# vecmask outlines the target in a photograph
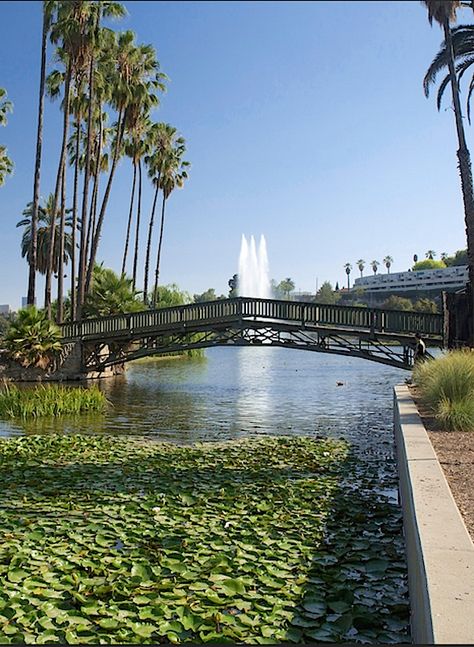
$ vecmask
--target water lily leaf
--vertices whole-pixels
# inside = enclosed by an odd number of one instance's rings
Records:
[[[336,601],[328,601],[328,607],[336,613],[342,614],[349,610],[352,606],[346,602],[342,600],[338,600]]]
[[[101,618],[97,623],[101,628],[108,629],[114,629],[118,627],[120,623],[116,620],[112,618]]]
[[[322,602],[311,602],[303,602],[303,608],[310,613],[315,616],[321,616],[325,614],[327,607],[326,603]]]
[[[148,581],[151,577],[151,573],[149,569],[145,565],[141,564],[135,564],[132,566],[131,573],[132,577],[136,577],[143,581]]]
[[[386,571],[389,566],[390,565],[388,561],[379,559],[372,559],[365,563],[365,570],[370,573],[377,572],[381,571],[382,572]]]
[[[221,592],[222,591],[225,595],[232,596],[238,594],[242,594],[246,592],[245,586],[241,579],[233,578],[227,578],[215,584]]]
[[[26,578],[29,574],[26,570],[19,568],[14,568],[10,570],[9,570],[7,574],[7,578],[10,582],[17,583]]]
[[[144,638],[148,638],[159,629],[154,625],[146,623],[131,623],[127,626],[129,626],[135,634]]]

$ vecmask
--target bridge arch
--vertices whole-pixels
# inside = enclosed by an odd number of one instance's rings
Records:
[[[333,305],[241,297],[203,303],[105,317],[62,326],[64,342],[81,342],[84,371],[101,371],[106,367],[151,355],[217,346],[273,346],[356,357],[410,370],[413,362],[414,333],[418,331],[429,345],[443,346],[443,315]]]

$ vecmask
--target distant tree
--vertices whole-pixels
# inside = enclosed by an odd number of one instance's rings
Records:
[[[352,270],[352,266],[350,263],[346,263],[344,266],[345,271],[347,275],[347,288],[350,289],[350,274]]]
[[[408,311],[413,311],[413,304],[410,299],[394,295],[390,295],[382,304],[382,308],[385,309],[399,310]]]
[[[223,299],[226,299],[225,295],[217,296],[214,288],[210,288],[204,292],[200,294],[194,294],[193,299],[195,303],[205,302]]]
[[[191,295],[185,291],[180,290],[177,284],[174,283],[158,287],[159,294],[157,299],[158,307],[161,308],[171,307],[188,304],[192,302]]]
[[[437,304],[433,301],[427,298],[421,298],[415,302],[413,307],[414,311],[424,313],[438,313],[438,308]]]
[[[359,259],[356,263],[360,272],[360,276],[362,277],[363,276],[363,272],[365,265],[365,260],[361,259]]]
[[[433,250],[428,250],[425,254],[425,258],[431,260],[432,260],[435,258],[436,254],[437,253]]]
[[[336,304],[340,300],[341,296],[339,291],[334,291],[332,285],[329,281],[325,281],[321,286],[321,287],[316,294],[315,302],[318,303],[332,305]]]
[[[11,314],[1,314],[0,312],[0,338],[4,336],[5,333],[9,327],[13,317],[12,316]]]
[[[335,291],[339,291],[340,287],[339,289],[339,284],[337,280],[335,287]]]
[[[374,275],[377,274],[378,267],[380,264],[377,260],[373,260],[372,262],[371,260],[371,267],[374,274]]]
[[[387,272],[390,273],[390,268],[393,262],[393,258],[391,256],[387,255],[383,260],[383,262],[385,265],[387,269]]]
[[[446,264],[442,260],[428,259],[428,258],[422,261],[419,261],[413,265],[412,270],[417,271],[435,269],[441,269],[446,268]]]
[[[467,250],[459,250],[452,256],[447,256],[441,260],[445,261],[446,266],[458,266],[467,265],[468,263]]]
[[[289,301],[290,293],[295,289],[295,285],[293,280],[289,277],[287,277],[279,283],[278,288],[286,297]]]

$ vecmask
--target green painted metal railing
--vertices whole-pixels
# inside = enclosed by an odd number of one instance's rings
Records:
[[[443,316],[439,314],[373,309],[357,307],[320,304],[309,302],[297,302],[239,297],[232,299],[228,299],[105,317],[61,326],[64,340],[114,338],[136,334],[171,329],[184,324],[193,325],[249,320],[288,322],[292,324],[322,326],[407,335],[418,332],[423,336],[443,338]]]

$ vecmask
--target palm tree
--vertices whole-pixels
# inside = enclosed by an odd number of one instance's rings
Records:
[[[425,257],[428,259],[432,260],[435,258],[436,254],[437,253],[433,250],[429,250],[425,253]]]
[[[189,162],[183,161],[182,157],[186,150],[184,144],[175,143],[174,147],[166,157],[161,168],[161,173],[160,186],[163,192],[160,231],[155,272],[155,277],[152,302],[155,308],[159,297],[158,290],[158,286],[160,265],[163,236],[165,217],[165,206],[167,200],[175,188],[182,188],[188,176],[186,169],[190,166]]]
[[[383,262],[385,265],[387,269],[387,272],[390,273],[390,268],[393,262],[393,258],[391,256],[387,255],[383,260]]]
[[[9,157],[5,146],[0,146],[0,187],[4,184],[6,177],[12,173],[13,169],[13,163]],[[6,99],[6,91],[2,88],[0,88],[0,125],[5,126],[7,123],[7,114],[12,111],[13,107],[11,102]]]
[[[53,17],[56,3],[50,0],[43,1],[43,17],[41,51],[40,82],[38,104],[38,117],[36,147],[34,178],[32,213],[31,226],[31,250],[29,266],[27,301],[28,306],[35,304],[36,284],[37,258],[37,237],[38,215],[38,208],[40,196],[40,180],[42,149],[44,105],[46,65],[47,40]]]
[[[114,58],[116,63],[113,77],[109,80],[113,89],[112,104],[118,114],[114,152],[111,168],[98,217],[96,230],[91,245],[91,255],[86,277],[85,290],[89,287],[92,276],[92,270],[94,265],[113,178],[122,146],[122,142],[126,127],[134,122],[136,112],[142,113],[144,103],[150,106],[159,104],[157,93],[165,90],[165,75],[159,71],[159,67],[154,48],[150,45],[134,46],[134,33],[128,31],[118,36]]]
[[[373,260],[372,262],[371,260],[371,267],[374,274],[375,276],[377,273],[378,267],[380,264],[377,260]]]
[[[95,265],[90,292],[86,296],[84,307],[84,314],[88,317],[98,317],[107,316],[129,312],[134,312],[142,310],[143,306],[138,293],[133,287],[131,279],[123,275],[119,276],[110,269],[105,268],[101,265]]]
[[[13,172],[13,163],[8,155],[6,147],[0,144],[0,187],[4,184],[6,177]]]
[[[44,311],[37,310],[34,306],[20,310],[15,320],[11,323],[5,336],[4,343],[9,355],[25,367],[36,366],[45,369],[62,349],[61,334],[60,328],[48,320]]]
[[[361,277],[363,276],[363,272],[365,265],[365,260],[361,259],[359,259],[356,263],[360,272]]]
[[[55,274],[58,274],[60,266],[60,256],[61,252],[60,248],[59,225],[57,221],[57,213],[54,219],[53,214],[54,194],[50,194],[45,204],[38,203],[37,216],[37,271],[42,274],[46,274],[48,268],[50,255],[49,250],[49,246],[51,238],[50,233],[51,223],[55,221],[55,226],[57,230],[57,234],[54,238],[55,244],[52,269]],[[31,265],[32,241],[33,229],[32,225],[34,209],[34,203],[30,202],[23,212],[24,218],[17,223],[16,227],[25,227],[21,243],[21,254]],[[67,263],[72,255],[72,237],[70,233],[66,232],[64,238],[63,263]],[[65,220],[65,225],[69,228],[73,225],[70,218]],[[68,213],[72,210],[67,210]]]
[[[349,290],[350,288],[350,274],[352,270],[352,266],[350,263],[346,263],[344,266],[345,271],[347,275],[347,281],[348,285],[347,286]]]
[[[474,197],[470,153],[466,143],[460,99],[460,94],[455,65],[455,56],[451,34],[450,23],[455,21],[457,10],[461,4],[459,0],[454,0],[441,2],[437,0],[422,0],[428,10],[428,17],[430,24],[435,20],[443,29],[447,54],[447,63],[452,94],[455,120],[459,148],[457,152],[459,172],[460,172],[464,209],[469,267],[469,302],[470,344],[474,347]]]
[[[178,136],[177,130],[169,124],[161,123],[157,123],[152,125],[150,132],[151,149],[150,154],[145,157],[145,163],[148,168],[148,175],[154,185],[155,189],[148,229],[148,235],[146,248],[144,272],[144,287],[143,294],[145,303],[148,303],[148,295],[149,273],[151,249],[155,213],[158,194],[160,187],[161,173],[167,158],[174,148],[182,149],[182,154],[184,154],[185,141],[183,137]]]

